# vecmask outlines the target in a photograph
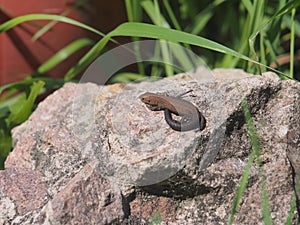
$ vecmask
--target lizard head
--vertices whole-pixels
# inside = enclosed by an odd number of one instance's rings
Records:
[[[147,107],[149,109],[153,111],[161,110],[158,105],[157,98],[157,94],[152,93],[148,92],[145,93],[139,96],[139,98]]]

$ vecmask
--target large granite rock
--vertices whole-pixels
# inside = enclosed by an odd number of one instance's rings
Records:
[[[249,134],[242,106],[243,99],[247,101],[259,140],[260,155],[251,168],[246,189],[234,217],[234,224],[263,224],[262,203],[262,184],[265,183],[270,209],[270,216],[273,224],[285,224],[290,210],[294,210],[294,224],[298,219],[298,212],[292,208],[294,191],[299,192],[296,184],[300,161],[299,154],[300,84],[292,80],[282,81],[273,73],[266,73],[261,76],[254,76],[239,70],[214,70],[212,76],[202,76],[203,72],[200,68],[195,74],[183,74],[153,82],[143,82],[138,84],[101,86],[89,83],[83,84],[67,84],[43,101],[27,121],[13,130],[14,147],[5,164],[6,170],[0,172],[0,224],[146,224],[151,221],[163,224],[228,224],[238,186],[252,150]],[[174,96],[189,90],[194,90],[182,97],[197,106],[207,120],[207,127],[202,131],[177,132],[171,129],[164,120],[163,111],[149,111],[137,96],[145,92],[166,93]]]

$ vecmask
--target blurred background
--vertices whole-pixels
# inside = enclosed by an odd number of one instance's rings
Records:
[[[57,23],[39,39],[33,42],[32,36],[43,26],[49,23],[49,21],[35,21],[30,23],[24,23],[8,31],[0,36],[0,85],[24,79],[29,74],[34,73],[40,65],[65,46],[80,38],[90,38],[97,41],[99,37],[88,31],[81,28],[64,23]],[[0,24],[18,16],[36,13],[64,15],[65,16],[82,22],[106,33],[113,29],[121,23],[126,21],[126,12],[123,0],[106,1],[102,0],[79,1],[71,0],[30,0],[21,3],[19,0],[0,0]],[[89,48],[87,47],[75,53],[70,57],[47,73],[47,76],[62,78],[69,68],[73,65],[86,53]]]

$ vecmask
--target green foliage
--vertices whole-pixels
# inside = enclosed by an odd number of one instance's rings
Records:
[[[154,214],[149,223],[149,225],[157,225],[161,224],[162,219],[161,218],[161,214],[158,212]]]
[[[251,168],[255,159],[256,159],[259,167],[259,172],[261,179],[262,192],[263,212],[263,216],[264,224],[272,225],[271,218],[270,209],[266,187],[265,183],[266,181],[262,168],[262,163],[260,157],[260,150],[259,139],[257,134],[251,117],[251,113],[248,105],[245,99],[242,103],[242,106],[244,113],[245,118],[252,147],[252,151],[249,157],[249,159],[244,172],[241,178],[240,184],[238,187],[233,203],[233,207],[230,216],[229,220],[229,224],[233,224],[235,214],[238,206],[241,201],[244,192],[247,184],[250,173]]]
[[[29,94],[30,95],[26,96],[25,92],[19,94],[14,97],[9,99],[9,101],[0,101],[0,125],[1,123],[0,132],[0,145],[1,149],[0,154],[0,168],[3,169],[4,167],[4,161],[10,150],[11,150],[12,142],[11,136],[9,132],[12,128],[18,125],[27,120],[31,113],[34,105],[35,100],[40,93],[45,83],[42,81],[38,81],[33,83],[30,87]]]
[[[234,220],[234,216],[237,210],[238,206],[242,199],[243,194],[246,188],[250,173],[250,171],[255,159],[258,165],[259,169],[259,173],[261,180],[262,209],[263,220],[264,224],[271,225],[272,223],[271,215],[270,206],[268,198],[266,183],[266,178],[263,171],[263,165],[262,161],[260,157],[260,149],[259,138],[256,132],[251,115],[250,109],[248,105],[246,100],[243,100],[242,107],[244,114],[247,126],[249,136],[252,147],[252,151],[249,157],[248,162],[246,166],[241,178],[240,183],[236,191],[231,212],[229,219],[229,225],[233,224]],[[289,225],[293,224],[293,219],[294,211],[296,207],[296,195],[294,194],[293,198],[290,204],[290,209],[285,225]]]
[[[27,76],[25,80],[1,86],[0,89],[0,169],[4,169],[4,162],[12,147],[11,129],[27,120],[35,106],[35,101],[39,94],[44,93],[49,90],[60,88],[66,81],[70,81],[74,76],[70,77],[65,76],[65,79],[55,79],[42,76],[69,57],[75,52],[87,46],[90,46],[94,44],[91,40],[84,38],[74,41],[60,50],[44,63],[32,74]],[[27,15],[15,18],[12,19],[0,25],[0,33],[5,32],[18,25],[21,23],[28,21],[41,20],[49,20],[69,23],[91,31],[103,36],[103,33],[76,21],[62,16],[39,14],[35,14],[33,15]],[[34,39],[39,37],[40,33],[38,32]]]
[[[67,23],[72,25],[77,26],[95,33],[101,36],[103,36],[105,35],[101,32],[84,24],[69,18],[63,16],[48,14],[30,14],[28,15],[20,16],[12,19],[0,25],[0,33],[7,31],[20,24],[25,22],[39,20],[46,20],[57,21]]]
[[[4,161],[11,149],[11,129],[26,120],[34,108],[34,102],[38,95],[44,91],[61,87],[66,82],[72,81],[76,75],[83,71],[98,57],[103,53],[109,41],[117,42],[112,39],[119,36],[128,36],[136,40],[147,38],[160,40],[156,51],[162,55],[166,63],[175,60],[179,61],[183,68],[191,68],[194,62],[183,52],[179,49],[173,49],[172,55],[167,51],[168,45],[166,41],[181,44],[187,49],[191,49],[203,58],[209,67],[240,68],[252,73],[260,73],[268,69],[276,72],[284,78],[294,78],[294,38],[300,37],[299,10],[300,0],[289,1],[285,0],[274,1],[260,0],[250,0],[234,1],[216,0],[212,1],[206,0],[201,1],[195,0],[162,1],[154,0],[125,0],[126,11],[128,16],[128,22],[120,25],[106,35],[95,29],[79,22],[63,16],[42,14],[32,14],[14,18],[0,25],[0,34],[24,22],[39,20],[47,20],[51,22],[33,36],[33,40],[37,39],[57,22],[67,23],[90,31],[102,37],[96,44],[87,39],[80,39],[66,46],[41,65],[35,72],[22,81],[0,87],[0,94],[2,93],[0,101],[0,168],[4,168]],[[243,102],[243,107],[252,146],[252,151],[237,190],[230,217],[229,224],[233,224],[234,216],[246,187],[251,167],[256,160],[261,178],[263,214],[264,224],[271,224],[270,207],[266,190],[265,179],[260,159],[260,149],[258,139],[247,103]],[[92,46],[90,50],[64,75],[64,79],[56,79],[46,78],[42,75],[56,66],[77,51],[86,46]],[[146,69],[144,63],[138,63],[138,73],[123,71],[112,78],[110,82],[128,82],[146,79]],[[161,75],[171,76],[177,71],[167,64],[162,66],[152,62],[149,75],[154,79]],[[285,53],[283,44],[286,40],[290,40],[290,65],[287,69],[277,62],[278,55]],[[296,201],[295,197],[291,204],[291,208],[286,224],[291,224]],[[157,224],[162,220],[158,213],[151,221],[151,224]],[[273,61],[279,69],[275,70],[269,66]],[[136,51],[140,47],[136,45]]]
[[[75,52],[85,47],[86,46],[92,45],[93,43],[94,42],[89,39],[85,38],[81,38],[83,39],[79,39],[71,43],[62,49],[60,50],[48,60],[41,65],[37,70],[35,74],[36,75],[41,75],[46,73],[50,70],[56,66]]]

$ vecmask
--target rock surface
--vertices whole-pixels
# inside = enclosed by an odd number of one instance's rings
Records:
[[[250,171],[247,186],[234,216],[234,224],[263,224],[262,203],[262,184],[265,184],[269,204],[270,216],[273,224],[284,224],[293,203],[294,183],[293,173],[298,174],[300,162],[299,152],[300,120],[300,84],[293,81],[282,81],[274,74],[269,72],[257,77],[239,70],[214,70],[211,77],[201,77],[201,67],[195,74],[183,74],[153,82],[143,82],[138,84],[101,86],[89,83],[83,84],[67,84],[43,101],[26,122],[13,130],[14,149],[6,161],[6,170],[0,172],[0,224],[147,224],[151,221],[163,224],[228,224],[236,192],[252,151],[250,138],[242,106],[243,99],[247,101],[259,140],[260,152],[259,158],[255,159]],[[194,90],[182,97],[197,106],[207,120],[207,127],[202,131],[177,132],[171,129],[165,121],[161,111],[149,111],[137,97],[144,92],[167,93],[174,96],[189,90]],[[298,213],[293,207],[294,223],[298,220]]]

